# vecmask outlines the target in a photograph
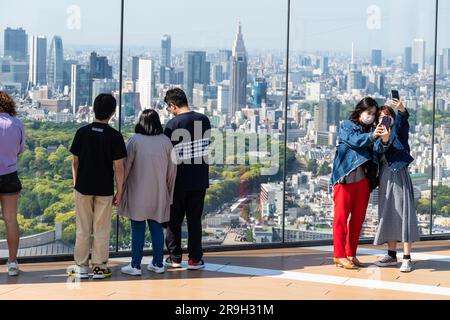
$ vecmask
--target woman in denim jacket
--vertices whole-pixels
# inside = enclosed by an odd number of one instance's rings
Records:
[[[420,239],[412,181],[408,169],[409,164],[414,160],[410,153],[410,147],[408,142],[409,128],[409,114],[400,100],[394,99],[392,104],[398,111],[396,114],[391,107],[386,106],[381,109],[379,113],[379,123],[385,117],[389,117],[392,130],[390,137],[384,152],[378,155],[380,162],[380,183],[378,212],[379,218],[379,223],[377,233],[374,241],[374,245],[388,244],[388,254],[374,264],[381,267],[394,265],[398,264],[396,253],[397,242],[403,242],[403,259],[400,272],[411,272],[411,250],[412,242],[419,241]]]
[[[389,138],[389,131],[380,125],[375,128],[374,123],[378,108],[377,102],[369,96],[360,101],[348,119],[342,122],[339,131],[339,140],[333,165],[331,181],[334,194],[334,217],[333,226],[334,260],[335,264],[346,269],[356,269],[364,266],[356,257],[357,246],[362,226],[365,219],[370,193],[375,187],[378,165],[372,149],[378,149],[381,154],[385,147],[381,142],[380,136],[386,142]]]

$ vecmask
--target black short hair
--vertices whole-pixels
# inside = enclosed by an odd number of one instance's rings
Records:
[[[166,93],[164,100],[165,104],[173,104],[177,107],[189,106],[188,105],[188,101],[187,97],[185,93],[182,89],[178,88],[172,88],[174,89],[169,89]]]
[[[116,110],[116,106],[117,104],[116,100],[111,94],[107,94],[103,93],[104,94],[100,94],[95,98],[94,103],[94,108],[95,118],[99,120],[105,120],[109,118],[113,115]]]
[[[135,127],[135,133],[152,136],[153,135],[158,135],[164,132],[163,130],[158,113],[154,110],[150,109],[145,109],[147,110],[143,110],[139,118],[139,120]]]

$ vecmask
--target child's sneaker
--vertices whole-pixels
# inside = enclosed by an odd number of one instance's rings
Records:
[[[75,278],[84,279],[88,279],[89,277],[89,272],[88,268],[84,267],[81,267],[77,265],[72,265],[74,266],[70,266],[67,268],[67,272],[68,276],[77,277]]]

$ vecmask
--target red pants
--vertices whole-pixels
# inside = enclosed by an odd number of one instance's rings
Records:
[[[356,256],[357,247],[360,234],[365,218],[370,194],[369,183],[368,179],[364,179],[358,182],[349,184],[336,184],[334,188],[334,212],[333,231],[334,253],[334,257],[339,258],[344,258],[348,256]],[[350,220],[348,220],[350,214]]]

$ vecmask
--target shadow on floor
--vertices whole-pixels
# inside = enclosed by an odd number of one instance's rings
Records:
[[[323,267],[323,274],[326,274],[328,268],[332,266],[332,253],[320,251],[309,251],[298,248],[279,250],[260,250],[240,252],[210,253],[205,256],[206,264],[215,265],[213,270],[217,269],[223,266],[240,266],[246,268],[258,268],[257,274],[273,276],[281,275],[283,271],[300,271],[305,268],[318,267]],[[239,269],[234,273],[215,271],[203,270],[194,271],[185,269],[176,269],[168,270],[163,274],[156,274],[146,270],[147,264],[142,264],[143,275],[138,277],[122,274],[119,269],[129,262],[130,258],[122,258],[124,262],[118,262],[112,259],[109,265],[113,273],[112,277],[100,280],[87,279],[82,281],[95,281],[99,282],[110,281],[119,281],[160,280],[171,280],[221,278],[248,278],[254,275],[251,269],[244,269],[241,274]],[[17,278],[6,275],[6,266],[2,266],[3,270],[0,270],[0,285],[5,284],[34,284],[65,283],[74,281],[73,277],[68,277],[65,270],[73,262],[57,262],[53,263],[45,263],[25,264],[21,265],[21,273]],[[428,269],[433,272],[448,271],[450,267],[449,262],[434,261],[418,261],[414,263],[415,269]],[[362,256],[365,262],[372,263],[379,258],[375,256]],[[350,276],[347,270],[342,270],[342,276]]]

